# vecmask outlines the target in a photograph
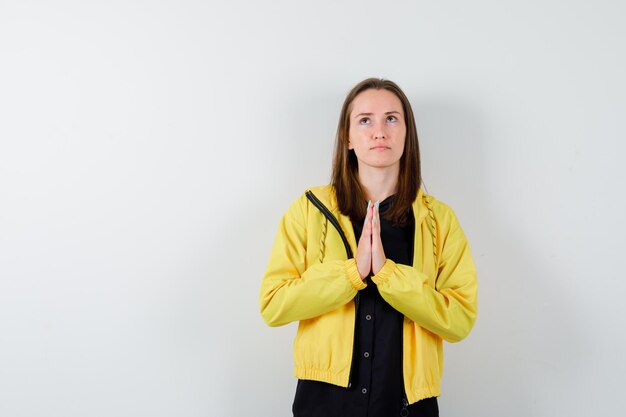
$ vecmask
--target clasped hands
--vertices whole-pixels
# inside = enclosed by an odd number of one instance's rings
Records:
[[[357,268],[363,281],[369,274],[376,275],[383,266],[386,260],[381,238],[381,229],[379,213],[378,209],[379,203],[377,202],[373,204],[369,201],[362,232],[357,247],[356,260]]]

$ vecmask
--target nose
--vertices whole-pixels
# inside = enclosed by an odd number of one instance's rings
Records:
[[[380,129],[374,134],[374,139],[385,139],[386,137],[384,130]]]

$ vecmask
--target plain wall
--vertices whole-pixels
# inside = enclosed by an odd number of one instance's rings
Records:
[[[269,329],[259,316],[259,288],[280,218],[291,202],[308,187],[328,183],[337,119],[344,96],[355,83],[369,76],[389,78],[400,84],[413,104],[420,140],[426,191],[453,207],[469,239],[479,277],[479,317],[469,338],[457,344],[445,344],[445,369],[440,407],[442,416],[566,416],[615,415],[626,408],[626,344],[624,178],[626,91],[626,6],[621,1],[313,1],[125,1],[0,1],[0,413],[3,417],[48,416],[289,416],[294,393],[292,343],[297,324]]]

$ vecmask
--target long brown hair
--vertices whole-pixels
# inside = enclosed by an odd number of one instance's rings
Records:
[[[342,214],[349,216],[352,221],[363,221],[366,214],[366,195],[358,177],[358,161],[354,150],[348,149],[350,122],[350,114],[352,110],[352,104],[357,95],[368,89],[384,89],[395,94],[402,103],[406,127],[406,135],[403,154],[401,155],[397,190],[393,202],[383,217],[388,220],[392,221],[394,225],[405,225],[408,221],[409,210],[418,193],[419,187],[422,183],[419,145],[414,116],[409,100],[397,84],[389,80],[374,78],[368,78],[357,84],[348,94],[343,104],[339,120],[334,151],[332,177],[331,182],[335,191],[339,209]]]

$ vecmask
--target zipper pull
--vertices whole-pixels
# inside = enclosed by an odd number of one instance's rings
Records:
[[[402,399],[403,407],[400,412],[400,416],[403,417],[407,417],[409,416],[409,412],[407,408],[408,406],[408,400],[405,398]]]

